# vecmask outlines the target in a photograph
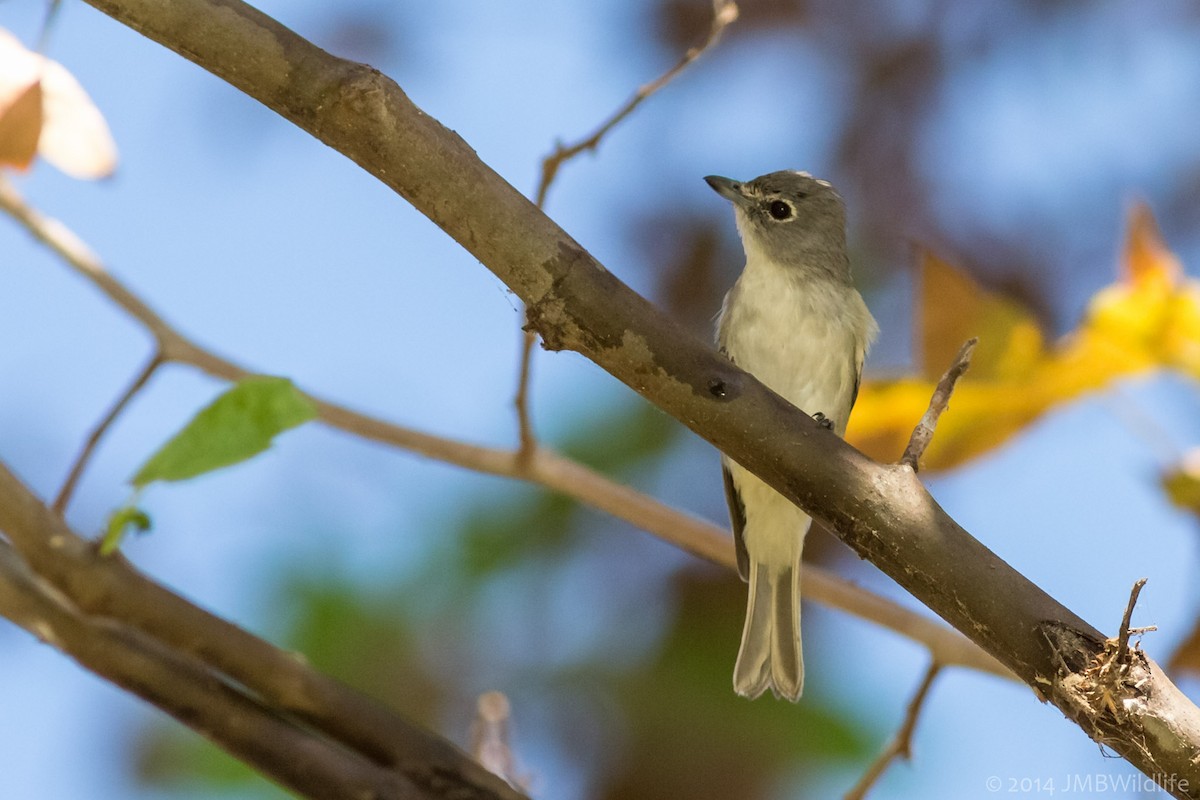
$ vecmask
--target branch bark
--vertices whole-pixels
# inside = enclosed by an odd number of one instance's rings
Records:
[[[0,596],[0,612],[76,658],[80,663],[141,696],[292,788],[314,798],[362,798],[356,771],[375,779],[362,784],[387,789],[380,797],[458,798],[524,800],[524,796],[447,742],[410,723],[369,698],[308,667],[299,658],[190,603],[142,575],[118,554],[100,557],[95,546],[77,535],[8,469],[0,463],[0,527],[28,569],[23,570],[8,556],[7,589],[34,600]],[[308,756],[333,759],[333,752],[344,749],[357,757],[329,778],[307,785],[292,780],[288,765],[276,765],[274,752],[256,752],[254,742],[241,742],[246,733],[267,735],[267,719],[253,714],[247,703],[260,705],[263,714],[299,722],[271,733],[295,747],[287,760],[303,763]],[[173,670],[198,685],[193,693],[174,687]],[[293,727],[319,732],[320,740],[287,733]],[[22,578],[22,571],[37,575],[37,583]],[[246,693],[228,694],[228,687],[242,687]],[[42,596],[52,597],[57,605],[49,606]],[[385,781],[380,769],[393,775]],[[205,714],[210,704],[216,717]]]
[[[258,11],[235,0],[88,0],[90,4],[202,66],[335,148],[396,191],[486,265],[528,305],[530,321],[549,348],[579,351],[719,448],[830,527],[846,543],[997,658],[1095,738],[1125,757],[1177,797],[1200,797],[1200,712],[1148,661],[1139,716],[1113,721],[1106,709],[1091,706],[1075,684],[1103,646],[1103,635],[977,542],[939,507],[907,466],[877,465],[818,425],[661,314],[609,272],[529,201],[477,158],[465,141],[414,105],[393,81],[369,67],[332,57]]]
[[[320,737],[269,710],[196,660],[114,620],[89,616],[80,612],[64,594],[33,573],[9,545],[0,541],[0,614],[55,646],[87,668],[161,708],[286,787],[310,798],[376,797],[393,799],[432,796],[419,790],[397,772],[382,767],[356,753]]]

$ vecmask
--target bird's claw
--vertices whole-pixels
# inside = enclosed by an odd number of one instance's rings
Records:
[[[816,422],[823,428],[827,430],[833,430],[834,426],[834,422],[823,413],[821,412],[812,413],[812,419]]]

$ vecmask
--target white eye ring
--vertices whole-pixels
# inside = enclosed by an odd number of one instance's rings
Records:
[[[790,203],[778,199],[771,202],[768,207],[768,212],[771,217],[777,221],[783,221],[788,219],[794,215],[794,207]]]

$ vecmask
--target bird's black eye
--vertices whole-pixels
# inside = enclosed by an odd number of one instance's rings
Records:
[[[768,210],[770,214],[774,219],[782,221],[788,218],[792,215],[792,207],[787,203],[780,200],[776,200],[771,203]]]

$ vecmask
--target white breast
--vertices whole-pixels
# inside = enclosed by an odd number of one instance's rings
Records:
[[[727,297],[718,325],[718,341],[734,362],[808,414],[823,413],[834,422],[838,434],[843,433],[848,418],[859,366],[874,323],[856,289],[830,280],[799,275],[797,270],[780,268],[752,250],[742,275]]]

